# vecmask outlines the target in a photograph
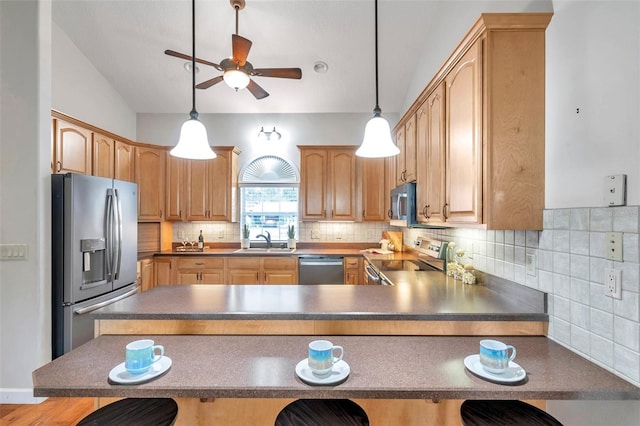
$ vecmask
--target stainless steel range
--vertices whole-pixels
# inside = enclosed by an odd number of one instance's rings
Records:
[[[369,284],[392,285],[391,281],[387,279],[383,272],[388,271],[445,271],[445,263],[447,242],[440,241],[424,237],[418,237],[415,247],[418,257],[414,259],[395,260],[395,259],[370,259],[365,266],[365,281]]]

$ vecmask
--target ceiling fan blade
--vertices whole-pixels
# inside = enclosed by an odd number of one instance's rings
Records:
[[[193,60],[191,56],[167,49],[163,52],[167,55],[172,56],[186,60],[191,61]],[[218,64],[197,58],[194,60],[198,63],[211,66],[219,70],[220,71],[222,71],[222,67]]]
[[[234,64],[235,64],[241,67],[245,65],[247,57],[249,53],[252,43],[251,41],[243,37],[236,34],[232,34],[232,56]]]
[[[266,77],[288,78],[291,79],[301,79],[302,73],[300,68],[261,68],[259,69],[254,69],[251,75]]]
[[[268,92],[267,92],[261,87],[251,79],[250,80],[247,89],[253,94],[256,99],[262,99],[270,95],[269,94]]]
[[[222,81],[223,80],[223,76],[218,76],[211,79],[198,84],[198,85],[194,86],[199,89],[206,89]]]

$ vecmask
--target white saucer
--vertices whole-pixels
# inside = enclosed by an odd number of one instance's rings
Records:
[[[162,356],[158,362],[153,363],[145,373],[135,375],[128,372],[125,367],[125,363],[123,362],[112,369],[109,374],[110,381],[120,384],[136,384],[152,380],[168,371],[172,364],[172,360],[166,356]]]
[[[491,373],[485,370],[480,363],[479,354],[468,355],[464,360],[465,367],[475,374],[491,381],[502,383],[512,383],[522,381],[526,376],[526,371],[519,365],[511,360],[508,367],[503,374],[497,374]]]
[[[296,373],[301,380],[310,384],[316,384],[321,385],[334,384],[345,380],[350,372],[350,367],[343,359],[334,364],[331,374],[327,377],[321,378],[313,374],[308,364],[308,359],[305,358],[296,365],[295,370]]]

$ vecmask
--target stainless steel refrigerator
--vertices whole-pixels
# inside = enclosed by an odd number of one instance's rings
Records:
[[[69,173],[51,175],[52,187],[52,348],[54,359],[94,338],[94,321],[90,313],[99,308],[137,293],[136,273],[137,259],[137,184],[113,179]]]

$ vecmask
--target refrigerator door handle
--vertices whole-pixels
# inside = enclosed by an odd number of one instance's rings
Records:
[[[137,285],[135,288],[121,295],[111,299],[82,308],[74,310],[74,313],[78,315],[82,315],[93,311],[116,302],[131,296],[139,292],[139,288]]]
[[[114,208],[114,195],[112,189],[107,189],[107,198],[106,219],[105,217],[106,222],[105,226],[107,235],[106,236],[106,255],[107,273],[111,276],[113,273],[114,268],[113,259],[113,230]]]
[[[116,238],[116,246],[114,247],[116,254],[115,269],[114,280],[117,280],[119,277],[121,268],[122,248],[122,207],[120,198],[117,189],[114,189],[115,197],[115,203],[114,208],[115,216]]]

